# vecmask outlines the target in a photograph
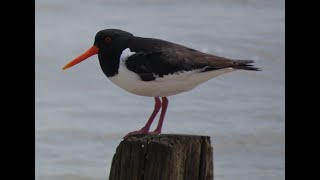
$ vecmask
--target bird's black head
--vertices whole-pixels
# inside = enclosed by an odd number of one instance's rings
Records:
[[[120,54],[123,50],[127,48],[130,40],[133,36],[132,34],[125,31],[120,30],[116,29],[106,29],[98,32],[95,37],[94,45],[84,53],[73,60],[64,66],[63,69],[66,69],[75,65],[88,58],[93,55],[98,54],[99,56],[99,61],[103,58],[113,58],[116,56],[120,56]]]
[[[94,45],[101,50],[103,49],[112,50],[126,48],[131,37],[133,37],[133,35],[132,34],[125,31],[120,30],[116,29],[106,29],[98,32],[95,37]]]

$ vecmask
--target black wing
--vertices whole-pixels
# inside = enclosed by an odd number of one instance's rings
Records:
[[[129,47],[132,51],[136,53],[129,57],[126,62],[126,65],[128,69],[136,73],[140,76],[142,80],[147,81],[151,81],[158,77],[162,77],[165,75],[177,73],[184,71],[189,71],[197,69],[201,69],[204,71],[209,71],[229,67],[237,68],[242,69],[255,70],[252,66],[247,64],[254,62],[247,60],[233,60],[208,54],[203,53],[193,49],[183,46],[166,41],[156,39],[135,37]],[[253,69],[247,69],[249,68],[253,68]]]

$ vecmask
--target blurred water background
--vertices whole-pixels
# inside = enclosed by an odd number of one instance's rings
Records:
[[[284,98],[285,94],[285,41],[285,17],[284,0],[167,0],[36,0],[35,25],[35,71],[36,118],[35,127],[35,171],[37,180],[104,180],[108,178],[111,163],[116,147],[126,133],[141,128],[145,123],[153,109],[153,99],[130,94],[119,88],[106,78],[101,70],[96,56],[65,71],[61,70],[62,66],[90,47],[93,43],[96,32],[102,29],[113,28],[123,29],[139,36],[154,37],[176,42],[202,51],[231,58],[252,59],[256,61],[255,65],[262,68],[261,72],[240,71],[229,73],[209,81],[192,91],[169,98],[170,102],[163,128],[163,133],[197,134],[210,136],[214,147],[214,171],[216,180],[284,180],[285,130]]]

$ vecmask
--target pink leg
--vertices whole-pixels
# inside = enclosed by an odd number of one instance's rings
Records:
[[[124,138],[124,139],[128,137],[129,136],[137,134],[148,134],[149,132],[150,127],[154,119],[159,111],[161,107],[161,102],[159,97],[154,97],[155,101],[155,104],[153,112],[150,117],[149,119],[143,128],[137,131],[134,131],[127,134]]]
[[[166,112],[168,104],[168,99],[166,97],[162,97],[162,108],[159,121],[156,130],[149,134],[160,134],[162,129],[162,126]]]

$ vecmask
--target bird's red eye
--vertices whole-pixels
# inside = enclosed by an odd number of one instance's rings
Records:
[[[109,37],[107,37],[103,40],[105,40],[105,42],[109,43],[113,40]]]

